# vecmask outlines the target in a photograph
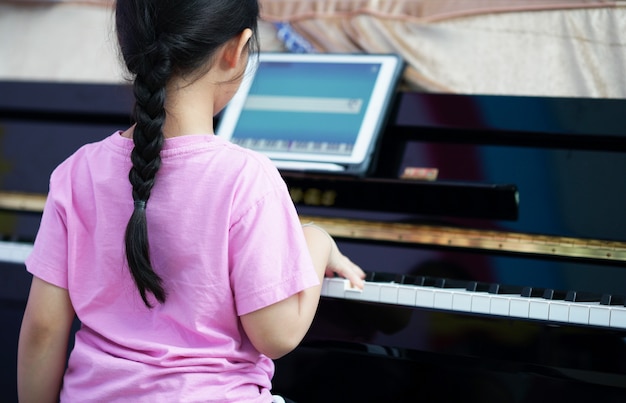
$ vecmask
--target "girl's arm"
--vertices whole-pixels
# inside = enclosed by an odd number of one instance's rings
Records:
[[[71,304],[67,290],[53,285],[34,276],[21,328],[18,349],[18,394],[20,403],[38,402],[58,402],[59,394],[66,365],[68,340],[75,314]]]
[[[312,260],[320,281],[320,285],[306,289],[280,302],[242,316],[241,321],[246,333],[257,350],[271,358],[276,359],[290,352],[301,342],[309,328],[315,315],[320,297],[321,285],[325,273],[335,273],[350,280],[354,286],[362,288],[365,274],[361,268],[356,265],[339,251],[335,242],[326,231],[319,227],[312,225],[305,225],[303,229]]]

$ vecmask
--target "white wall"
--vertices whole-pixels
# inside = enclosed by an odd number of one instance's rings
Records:
[[[24,5],[0,3],[0,80],[8,81],[17,80],[75,82],[104,83],[118,83],[124,81],[124,72],[119,61],[115,39],[113,10],[109,7],[85,4],[67,4],[69,3]],[[273,28],[270,24],[261,22],[259,33],[263,49],[272,50],[282,50],[282,45],[274,36]]]

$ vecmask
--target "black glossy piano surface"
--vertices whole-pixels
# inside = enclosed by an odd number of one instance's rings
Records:
[[[297,190],[298,206],[301,214],[330,224],[344,251],[370,273],[434,277],[511,286],[587,292],[598,300],[611,295],[622,301],[626,290],[626,265],[624,251],[626,236],[626,178],[626,124],[623,100],[480,96],[401,93],[381,145],[376,167],[368,178],[339,178],[285,173],[288,183]],[[626,399],[626,328],[610,328],[539,319],[506,316],[350,300],[345,297],[323,297],[316,320],[300,350],[278,361],[276,387],[299,401],[435,401],[508,402],[601,400],[615,402]],[[438,168],[437,182],[380,184],[398,177],[407,167]],[[441,235],[433,242],[428,235],[414,236],[419,242],[408,242],[410,235],[439,226],[459,230]],[[360,228],[360,220],[381,222],[382,227]],[[395,229],[404,231],[395,240],[387,234]],[[347,225],[345,217],[356,221],[356,229]],[[386,207],[383,212],[371,207],[375,204]]]
[[[0,82],[0,192],[23,192],[36,195],[47,194],[49,175],[56,166],[82,144],[102,139],[114,131],[128,126],[130,120],[128,114],[132,104],[127,89],[119,86],[30,82]],[[0,256],[0,319],[2,323],[0,334],[0,402],[16,402],[16,358],[18,334],[31,280],[22,263],[4,261]],[[12,242],[29,243],[33,241],[39,224],[40,214],[35,212],[18,212],[0,209],[0,252],[3,244]]]
[[[586,292],[619,297],[626,294],[626,213],[626,118],[626,100],[552,98],[400,93],[387,125],[372,172],[367,177],[353,178],[283,172],[301,215],[327,221],[344,252],[369,272],[387,276],[426,276],[492,284]],[[375,302],[323,296],[317,317],[302,347],[277,362],[275,390],[299,402],[467,401],[472,402],[588,401],[623,402],[626,395],[626,329]],[[128,89],[122,86],[15,82],[0,84],[0,192],[46,193],[49,172],[82,143],[98,140],[128,125],[131,103]],[[19,322],[26,299],[29,279],[21,264],[0,262],[0,310],[3,322],[1,388],[14,394],[14,362]],[[30,242],[34,237],[40,216],[35,212],[0,211],[0,233],[4,242]],[[436,181],[398,180],[405,167],[436,168],[439,174]],[[359,227],[359,222],[380,223],[382,230],[372,229]],[[443,234],[428,236],[431,228],[445,228]]]

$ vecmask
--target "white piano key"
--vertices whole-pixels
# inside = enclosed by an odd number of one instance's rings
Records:
[[[384,303],[397,304],[398,300],[398,289],[399,285],[395,283],[382,283],[380,289],[380,302]]]
[[[452,309],[456,311],[465,311],[469,312],[472,311],[472,297],[471,292],[457,292],[452,295]]]
[[[435,291],[433,307],[437,309],[443,309],[450,310],[452,309],[453,291],[445,290],[439,290]]]
[[[610,327],[618,328],[622,328],[626,329],[626,307],[612,307],[610,314]]]
[[[321,296],[328,296],[328,287],[330,282],[328,280],[330,279],[324,278],[322,284],[321,292]]]
[[[592,306],[599,306],[599,303],[576,303],[570,305],[569,313],[569,317],[568,319],[569,323],[582,324],[588,325],[590,318],[590,311]]]
[[[341,298],[345,298],[345,291],[347,287],[348,280],[340,278],[331,278],[327,279],[328,284],[326,296],[330,297]]]
[[[511,298],[510,302],[509,311],[510,316],[515,317],[525,318],[529,318],[530,306],[530,298],[519,297],[521,298]]]
[[[557,301],[548,301],[548,319],[552,321],[563,322],[568,323],[569,319],[570,304],[569,304],[564,301],[563,302]]]
[[[491,297],[490,305],[490,309],[489,313],[495,315],[510,316],[510,305],[511,299],[510,297],[506,297],[499,295],[495,295]],[[511,315],[514,316],[516,315]],[[522,315],[517,315],[520,316]]]
[[[482,292],[478,292],[471,296],[471,312],[486,314],[490,314],[491,307],[492,295],[487,293]]]
[[[0,241],[0,261],[10,263],[24,263],[26,259],[31,252],[34,245],[28,243],[22,242]]]
[[[591,325],[607,327],[610,325],[610,312],[611,308],[603,305],[596,306],[591,306],[589,313],[589,324]]]
[[[549,319],[549,301],[541,298],[531,298],[530,300],[528,317],[532,319],[547,320]]]
[[[574,302],[522,296],[511,294],[491,294],[480,291],[470,291],[460,288],[447,289],[435,287],[392,283],[376,283],[366,282],[363,290],[352,288],[348,280],[340,278],[326,278],[322,287],[322,295],[330,297],[383,303],[388,304],[420,307],[462,312],[470,312],[516,318],[525,318],[574,324],[626,329],[626,307],[601,305],[597,302]]]
[[[434,289],[430,289],[426,287],[419,287],[416,291],[416,298],[415,305],[420,307],[433,308],[434,306]]]
[[[365,301],[378,302],[380,301],[380,284],[376,283],[366,282],[363,289],[361,294],[360,299]]]
[[[402,305],[413,306],[416,304],[416,293],[417,289],[416,286],[401,285],[398,289],[398,303]]]
[[[346,288],[344,292],[345,298],[351,300],[362,300],[363,292],[362,290],[354,288]]]

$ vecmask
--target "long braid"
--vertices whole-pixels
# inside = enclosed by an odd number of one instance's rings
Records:
[[[145,74],[137,74],[133,87],[136,100],[134,111],[134,119],[136,123],[133,136],[134,148],[131,154],[132,167],[129,173],[129,179],[133,189],[132,193],[135,208],[126,229],[126,254],[131,273],[142,298],[147,307],[151,307],[147,297],[147,292],[152,293],[159,303],[163,303],[166,298],[166,292],[162,284],[162,280],[155,272],[150,262],[149,244],[147,227],[146,206],[155,182],[156,174],[161,165],[160,152],[163,146],[164,138],[162,129],[165,121],[165,84],[171,73],[165,47],[156,45],[147,54],[148,58],[152,59],[150,65],[156,66]]]
[[[185,75],[190,78],[202,75],[216,50],[222,45],[245,29],[250,28],[254,33],[248,45],[249,50],[258,52],[257,24],[259,9],[257,0],[117,0],[116,5],[116,25],[121,54],[128,70],[134,77],[133,89],[136,100],[133,115],[136,123],[133,136],[134,148],[131,155],[132,167],[129,174],[135,208],[126,228],[125,243],[127,260],[132,277],[146,306],[152,307],[147,296],[150,292],[161,304],[166,300],[167,294],[161,278],[154,270],[150,258],[146,210],[161,162],[160,153],[164,143],[163,127],[166,114],[165,110],[166,84],[172,75]]]

